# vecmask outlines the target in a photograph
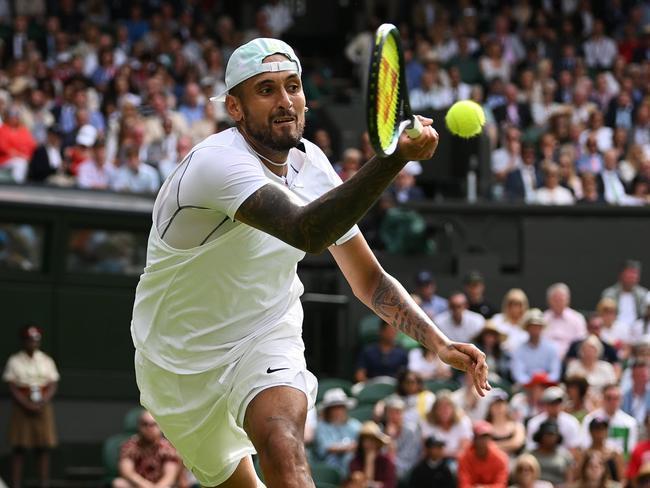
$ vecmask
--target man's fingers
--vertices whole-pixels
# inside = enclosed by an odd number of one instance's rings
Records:
[[[416,115],[416,116],[422,124],[424,126],[428,126],[432,125],[433,121],[433,119],[420,115]]]

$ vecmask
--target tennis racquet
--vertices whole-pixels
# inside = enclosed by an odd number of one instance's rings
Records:
[[[413,139],[419,137],[423,128],[421,122],[413,115],[410,107],[404,67],[403,53],[398,29],[392,24],[384,23],[376,31],[369,71],[367,90],[367,113],[370,142],[378,156],[387,157],[394,153],[401,133],[405,130],[408,136]]]

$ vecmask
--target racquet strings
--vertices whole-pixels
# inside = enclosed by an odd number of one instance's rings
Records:
[[[377,96],[376,125],[380,144],[383,150],[387,150],[393,142],[398,128],[399,121],[398,119],[400,107],[400,57],[397,43],[394,36],[390,35],[385,39],[379,60],[377,86]]]

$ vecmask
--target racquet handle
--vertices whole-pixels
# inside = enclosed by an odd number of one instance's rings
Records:
[[[413,116],[410,126],[405,129],[406,134],[412,139],[418,138],[421,134],[423,130],[423,125],[417,117]]]

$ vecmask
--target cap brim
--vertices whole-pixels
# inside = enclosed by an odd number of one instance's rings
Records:
[[[209,99],[212,102],[225,102],[226,96],[228,93],[227,89],[226,91],[223,92]]]

